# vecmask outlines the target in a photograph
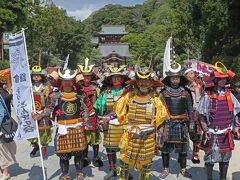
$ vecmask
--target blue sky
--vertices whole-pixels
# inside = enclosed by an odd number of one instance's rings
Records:
[[[69,16],[73,16],[77,19],[83,20],[87,18],[92,12],[101,8],[108,4],[120,4],[126,6],[133,6],[137,4],[141,4],[145,1],[143,0],[53,0],[53,1],[56,5],[65,9],[66,9]]]

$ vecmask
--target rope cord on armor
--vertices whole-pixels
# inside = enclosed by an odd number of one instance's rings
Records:
[[[136,166],[137,162],[137,158],[141,150],[141,149],[140,147],[137,153],[136,152],[136,157],[134,162],[134,166]],[[139,127],[134,125],[134,126],[131,127],[131,131],[135,128],[136,129],[136,133],[141,130]],[[134,141],[134,144],[137,143],[138,138],[137,137]],[[131,151],[131,155],[132,157],[132,152],[134,151]],[[142,139],[139,138],[141,141]],[[133,150],[133,147],[132,148]]]

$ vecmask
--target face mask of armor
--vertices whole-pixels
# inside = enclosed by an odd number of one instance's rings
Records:
[[[122,77],[123,76],[118,75],[114,75],[110,77],[112,78],[110,80],[111,84],[115,87],[120,86],[122,85],[124,81]]]
[[[152,82],[148,80],[140,80],[137,82],[138,88],[140,91],[140,92],[144,93],[148,93],[152,85]]]
[[[114,87],[119,86],[121,86],[123,82],[124,81],[120,81],[116,82],[112,82],[112,83]]]
[[[143,93],[148,93],[149,89],[150,88],[146,87],[141,86],[140,88],[139,86],[139,90]]]
[[[89,79],[84,79],[84,81],[83,79],[84,83],[90,83],[92,81]]]
[[[221,81],[217,81],[219,82],[217,83],[219,87],[225,87],[226,83],[226,81],[224,80],[219,80]]]

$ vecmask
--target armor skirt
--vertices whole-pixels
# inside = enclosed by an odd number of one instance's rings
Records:
[[[154,156],[155,156],[155,131],[154,131],[142,138],[138,137],[132,137],[131,132],[125,132],[121,140],[120,149],[121,147],[120,154],[120,160],[130,165],[130,167],[133,167],[135,165],[138,170],[141,170],[143,166],[150,165]]]
[[[104,140],[103,144],[105,148],[118,149],[119,147],[119,143],[124,132],[124,128],[123,125],[113,125],[109,124],[108,130],[105,132],[104,133]]]
[[[84,127],[79,126],[75,128],[68,128],[67,131],[68,133],[65,135],[61,135],[57,134],[55,140],[55,149],[57,153],[69,153],[78,151],[82,151],[87,148],[87,143],[86,138],[85,131]]]
[[[162,139],[161,145],[158,146],[160,146],[160,150],[164,153],[169,153],[175,149],[175,152],[178,153],[186,153],[188,150],[189,144],[188,129],[186,123],[185,123],[180,120],[172,120],[167,122],[163,128],[163,133],[159,139]]]

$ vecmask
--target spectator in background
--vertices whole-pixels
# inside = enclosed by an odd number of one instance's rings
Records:
[[[237,82],[235,85],[235,96],[238,100],[240,103],[240,82]]]
[[[9,166],[15,163],[16,161],[15,154],[16,156],[16,143],[13,141],[7,143],[1,140],[1,137],[0,139],[0,174],[3,174],[0,176],[0,180],[6,180],[10,179],[9,169],[8,171]],[[7,108],[4,104],[0,102],[0,126],[6,119],[7,114],[8,116]]]
[[[10,116],[11,114],[11,106],[12,94],[9,94],[8,90],[7,92],[7,85],[6,81],[0,80],[0,94],[3,98],[8,109]]]

